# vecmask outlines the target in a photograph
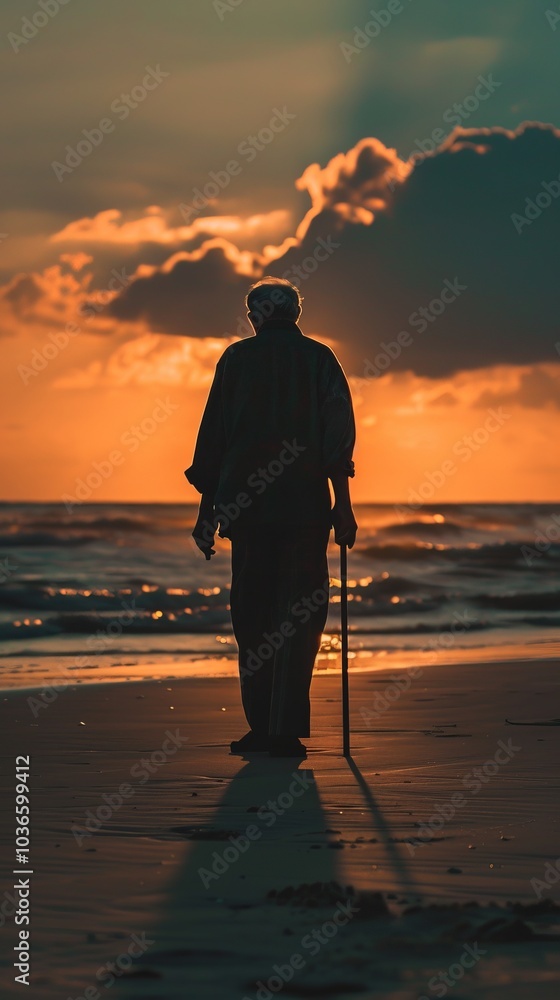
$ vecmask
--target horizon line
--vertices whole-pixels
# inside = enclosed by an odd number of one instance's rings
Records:
[[[413,514],[416,509],[420,511],[427,507],[437,507],[461,505],[523,505],[532,504],[549,505],[560,504],[560,498],[556,499],[536,499],[514,500],[510,499],[492,500],[479,499],[475,500],[448,500],[439,502],[428,501],[416,506],[412,506],[403,500],[384,501],[374,500],[353,502],[353,507],[366,506],[378,506],[387,507],[396,506],[409,508]],[[197,507],[200,501],[164,500],[99,500],[78,502],[80,507],[116,505],[131,505],[172,506],[180,505]],[[0,505],[46,504],[53,505],[64,505],[64,501],[60,498],[54,499],[6,499],[0,498]]]

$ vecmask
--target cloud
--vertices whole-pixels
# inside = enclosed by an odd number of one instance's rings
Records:
[[[17,274],[0,292],[0,324],[9,333],[22,323],[45,328],[87,318],[87,332],[136,335],[143,332],[199,338],[229,338],[249,334],[243,302],[249,284],[263,274],[284,275],[299,284],[304,300],[303,331],[334,344],[349,372],[356,375],[405,371],[432,378],[488,367],[557,363],[556,238],[560,201],[560,131],[549,125],[526,123],[514,132],[501,128],[455,129],[434,153],[405,162],[376,138],[363,139],[347,152],[337,154],[323,167],[311,163],[296,180],[296,187],[309,196],[309,205],[293,235],[285,238],[286,214],[280,208],[257,216],[202,216],[189,226],[174,226],[165,210],[153,205],[140,216],[126,218],[116,209],[72,222],[51,239],[65,249],[58,263],[39,272]],[[121,270],[98,267],[112,248],[134,253],[123,280],[118,279]],[[452,302],[449,289],[461,289]],[[195,248],[181,249],[191,240]]]
[[[309,192],[312,204],[293,237],[264,254],[242,252],[227,240],[208,240],[194,253],[177,255],[158,268],[144,269],[108,306],[113,316],[121,320],[143,320],[155,331],[201,337],[231,335],[233,318],[240,315],[248,283],[262,273],[285,274],[298,282],[305,297],[303,329],[338,342],[345,362],[356,375],[404,330],[412,341],[391,362],[391,367],[437,378],[461,370],[501,364],[524,364],[554,360],[554,335],[557,328],[556,241],[560,200],[550,196],[550,207],[537,209],[534,221],[516,228],[515,221],[542,190],[543,179],[554,184],[560,174],[560,131],[548,125],[526,123],[514,132],[502,128],[456,129],[434,153],[405,164],[375,138],[364,139],[353,149],[332,159],[324,169],[312,164],[296,183]],[[464,291],[441,311],[440,294],[446,281],[464,287]],[[311,260],[320,240],[330,241],[337,249],[318,265]],[[421,310],[430,311],[423,325]]]
[[[174,226],[169,224],[168,213],[158,206],[149,206],[142,216],[125,219],[122,212],[116,209],[110,209],[98,213],[93,217],[80,218],[69,223],[61,230],[54,233],[50,238],[51,243],[75,244],[92,247],[106,245],[132,251],[139,247],[152,244],[175,247],[185,244],[191,245],[207,237],[235,238],[241,246],[245,240],[258,240],[261,247],[264,240],[276,237],[286,231],[290,213],[284,209],[243,217],[239,215],[207,215],[196,219],[190,225]]]
[[[549,209],[537,210],[535,221],[517,231],[512,217],[524,213],[528,205],[542,190],[542,179],[555,182],[560,193],[560,132],[550,126],[529,124],[513,133],[500,128],[477,130],[456,129],[435,153],[418,160],[403,181],[395,186],[394,198],[370,225],[350,222],[340,224],[325,210],[315,218],[296,255],[294,249],[270,268],[275,274],[310,252],[318,232],[331,233],[341,247],[302,286],[306,299],[305,324],[341,341],[349,363],[361,375],[366,359],[374,364],[384,343],[391,345],[402,330],[413,340],[390,360],[392,370],[408,369],[433,377],[502,363],[519,364],[553,360],[557,319],[555,246],[560,202],[549,196]],[[439,299],[445,280],[462,285],[465,290],[442,311]],[[425,323],[418,311],[429,309]],[[353,185],[347,196],[349,202],[356,193]]]
[[[92,275],[79,278],[75,276],[75,262],[67,262],[47,268],[43,272],[17,273],[0,291],[0,331],[4,334],[11,334],[22,327],[61,327],[65,318],[69,319],[73,303],[79,301],[80,292],[85,292]]]
[[[400,161],[395,150],[389,150],[376,139],[364,139],[350,152],[335,156],[323,170],[318,164],[311,164],[296,182],[296,187],[309,193],[311,206],[293,236],[285,239],[280,246],[269,245],[259,253],[243,252],[230,241],[219,239],[205,241],[196,252],[177,254],[160,267],[140,268],[135,281],[110,304],[110,313],[118,319],[143,320],[152,330],[201,337],[216,335],[228,336],[233,324],[244,323],[243,299],[249,284],[268,270],[272,273],[294,267],[306,246],[328,235],[329,228],[341,229],[346,224],[369,226],[375,217],[374,210],[385,210],[393,197],[392,184],[400,183],[411,168]]]
[[[125,269],[114,270],[108,283],[102,288],[93,289],[93,272],[89,266],[92,260],[90,255],[79,252],[72,254],[61,254],[59,262],[40,271],[17,273],[0,291],[0,335],[9,335],[18,333],[22,336],[39,334],[44,337],[46,329],[53,332],[104,334],[123,333],[125,329],[110,316],[107,305],[129,279]],[[128,324],[128,332],[138,333],[138,324]]]
[[[521,370],[517,372],[517,385],[510,391],[502,389],[488,389],[481,393],[477,405],[483,406],[510,405],[520,405],[530,409],[542,409],[547,408],[560,410],[560,367],[552,366],[537,366],[525,371]]]
[[[37,279],[34,275],[30,275],[23,273],[16,275],[2,290],[1,299],[3,305],[6,305],[12,309],[14,314],[25,319],[28,312],[41,298],[42,294],[41,288]]]
[[[346,154],[341,153],[331,159],[324,169],[315,163],[310,165],[296,182],[296,187],[301,190],[307,190],[313,203],[313,215],[330,208],[359,209],[354,213],[345,211],[347,218],[368,223],[372,221],[371,213],[378,209],[384,209],[391,200],[394,182],[404,180],[413,167],[399,160],[396,150],[387,148],[376,138],[364,138]]]
[[[92,262],[94,258],[90,255],[80,251],[73,253],[65,253],[60,255],[60,261],[67,264],[75,271],[81,271],[84,267]]]
[[[55,389],[121,389],[132,386],[180,386],[182,390],[208,389],[213,377],[215,365],[225,346],[221,339],[166,338],[155,334],[145,334],[121,343],[107,358],[93,360],[83,367],[71,369],[54,380],[51,386]]]
[[[233,317],[241,309],[243,296],[248,285],[259,276],[258,257],[250,252],[243,252],[226,240],[217,239],[206,242],[200,250],[176,254],[160,268],[146,267],[140,269],[140,276],[128,286],[128,293],[118,295],[108,306],[108,312],[119,321],[142,320],[153,331],[198,337],[227,336],[226,324],[231,327]]]

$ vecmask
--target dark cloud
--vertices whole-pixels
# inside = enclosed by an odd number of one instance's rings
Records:
[[[436,397],[432,398],[431,403],[434,406],[456,406],[458,403],[458,399],[453,393],[449,392],[444,392]]]
[[[193,336],[216,336],[235,333],[233,317],[240,315],[250,271],[288,276],[298,283],[305,298],[303,329],[341,342],[344,361],[357,374],[368,374],[366,364],[376,367],[384,353],[397,355],[396,338],[406,332],[399,355],[390,358],[391,370],[410,370],[430,378],[501,363],[522,364],[555,360],[558,323],[556,246],[560,212],[560,134],[557,129],[538,123],[527,123],[514,133],[501,128],[456,130],[435,153],[417,161],[404,179],[402,161],[375,139],[364,140],[344,156],[335,157],[324,169],[309,167],[297,185],[308,188],[314,205],[294,239],[277,259],[266,262],[241,253],[222,241],[213,241],[210,249],[132,282],[111,306],[118,319],[143,319],[155,330]],[[538,197],[541,207],[532,208],[533,221],[524,221],[528,205]],[[542,182],[553,182],[548,196]],[[461,293],[450,303],[453,288]]]
[[[33,275],[18,272],[5,287],[0,288],[0,337],[13,336],[17,329],[19,322],[27,323],[42,299],[42,291]]]
[[[38,302],[41,297],[41,291],[33,275],[23,273],[15,276],[11,282],[3,291],[2,298],[11,305],[16,315],[25,315],[26,310],[31,306]]]
[[[155,269],[151,275],[139,278],[129,284],[122,294],[112,302],[107,311],[119,320],[142,319],[153,331],[202,337],[211,336],[230,336],[236,332],[232,327],[236,315],[243,312],[243,298],[252,279],[235,271],[234,261],[227,256],[229,245],[221,241],[212,241],[213,245],[200,255],[177,255],[177,261],[170,269]]]
[[[541,409],[547,406],[560,410],[560,373],[538,367],[523,374],[520,379],[519,385],[515,390],[498,392],[487,389],[478,399],[476,405],[483,407],[489,407],[499,405],[520,405],[530,409]]]

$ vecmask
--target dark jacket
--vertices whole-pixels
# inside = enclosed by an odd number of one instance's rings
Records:
[[[198,492],[213,495],[221,536],[230,537],[237,524],[330,524],[330,497],[328,478],[338,472],[354,477],[352,456],[355,439],[355,425],[349,385],[335,355],[328,347],[302,334],[296,322],[268,320],[255,336],[230,345],[219,360],[199,430],[193,462],[184,474]]]

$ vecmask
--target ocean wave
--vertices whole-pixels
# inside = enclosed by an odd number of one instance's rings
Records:
[[[84,588],[77,586],[75,581],[54,585],[44,580],[0,586],[0,607],[5,613],[16,612],[50,616],[51,622],[66,620],[69,628],[78,621],[96,623],[121,618],[158,620],[182,616],[202,618],[206,615],[229,616],[229,586],[191,589],[180,587],[164,587],[135,578],[135,584],[125,587]],[[469,582],[467,586],[457,572],[457,582],[453,584],[423,578],[413,579],[404,575],[384,572],[380,577],[350,580],[348,594],[352,614],[356,617],[371,615],[400,616],[416,612],[424,614],[437,611],[449,604],[466,603],[491,609],[509,611],[552,611],[560,609],[560,589],[534,590],[534,581],[520,577],[516,590],[509,584],[506,593],[477,589]],[[338,580],[331,585],[330,602],[334,606],[340,601]]]
[[[472,599],[478,603],[490,608],[515,611],[522,610],[547,611],[560,611],[560,590],[543,592],[524,592],[503,595],[483,594]]]
[[[89,650],[89,637],[105,632],[104,651],[128,640],[139,646],[180,645],[171,636],[203,636],[182,641],[212,646],[214,634],[231,635],[229,600],[230,565],[229,545],[218,540],[216,558],[207,563],[187,540],[196,510],[188,505],[83,504],[70,516],[63,504],[0,505],[0,638],[10,640],[10,648],[79,645]],[[413,642],[413,636],[444,631],[455,614],[468,610],[480,629],[545,629],[558,625],[560,562],[560,544],[553,542],[536,550],[536,538],[547,537],[560,505],[457,504],[425,505],[400,523],[398,507],[387,505],[359,505],[356,512],[360,527],[357,546],[349,553],[349,614],[353,633],[404,637],[386,641],[394,647]],[[329,557],[333,582],[327,629],[337,632],[339,617],[338,547],[331,541]],[[123,627],[114,642],[106,639]]]
[[[55,585],[45,582],[37,582],[0,586],[0,607],[44,611],[89,612],[93,615],[108,612],[118,615],[129,613],[134,615],[150,612],[186,611],[190,613],[207,608],[226,607],[229,600],[229,588],[213,587],[191,590],[187,588],[175,587],[164,588],[157,585],[144,583],[139,586],[108,588],[86,588],[76,586],[75,582]]]
[[[155,535],[160,533],[160,527],[151,519],[141,516],[127,516],[123,514],[111,516],[90,516],[66,515],[59,511],[56,517],[29,517],[24,521],[0,519],[0,548],[5,547],[80,545],[106,541],[110,543],[115,537],[125,533],[147,535]]]
[[[56,656],[54,657],[92,657],[112,655],[147,655],[151,652],[168,656],[188,654],[224,656],[237,655],[231,623],[226,617],[211,620],[184,620],[134,621],[121,636],[116,637],[100,629],[98,621],[86,620],[46,622],[36,626],[32,621],[26,626],[22,623],[0,623],[0,640],[18,643],[17,650],[0,651],[0,658]],[[462,642],[462,633],[457,631],[457,620],[451,620],[380,623],[376,620],[362,623],[351,619],[350,633],[355,642],[360,637],[359,648],[368,649],[367,636],[373,641],[384,636],[410,638],[415,636],[454,635],[458,644]],[[499,629],[555,629],[560,628],[560,613],[518,615],[509,622],[489,615],[475,620],[470,617],[467,631],[469,635]],[[152,648],[143,642],[141,648],[135,647],[132,640],[140,636],[151,636],[152,640],[183,636],[199,637],[208,640],[212,638],[221,643],[212,653],[210,648],[171,647],[167,645]],[[326,636],[340,636],[340,624],[336,620],[327,624]],[[80,645],[74,649],[67,646],[73,636],[79,636]],[[330,647],[330,638],[321,651],[339,651],[339,646]],[[43,639],[43,646],[24,644]],[[57,647],[57,639],[65,642],[65,648]],[[400,642],[398,648],[406,648]],[[123,640],[120,646],[116,640]]]
[[[437,545],[433,543],[370,545],[356,550],[359,554],[376,560],[443,562],[451,564],[458,570],[467,565],[483,567],[500,571],[505,568],[522,569],[526,572],[529,567],[524,549],[530,542],[505,542],[485,544],[470,543],[463,547],[448,545]],[[560,545],[550,544],[546,554],[546,559],[541,563],[542,568],[560,565]]]
[[[392,536],[398,535],[407,536],[414,536],[415,538],[440,539],[448,535],[454,536],[458,536],[473,532],[471,526],[466,526],[447,519],[441,522],[434,521],[430,522],[420,521],[411,521],[403,523],[391,523],[380,528],[378,534]]]
[[[92,530],[101,535],[107,530],[111,531],[136,531],[145,532],[157,530],[158,526],[153,520],[141,515],[134,516],[121,514],[110,516],[85,516],[74,513],[65,518],[58,513],[56,521],[48,517],[41,517],[31,518],[26,521],[26,528],[33,530],[43,530],[59,532],[88,530]]]
[[[91,544],[99,542],[99,536],[92,533],[75,534],[70,536],[54,531],[37,531],[19,530],[11,532],[0,534],[0,548],[26,547],[31,548],[42,547],[72,547]]]
[[[108,641],[119,635],[168,634],[213,634],[218,629],[223,632],[231,627],[229,612],[224,609],[220,611],[206,611],[197,615],[180,614],[158,618],[149,615],[137,616],[125,621],[119,620],[113,616],[102,617],[93,615],[73,614],[52,615],[44,619],[35,619],[28,617],[9,622],[0,622],[0,639],[24,641],[45,636],[78,634],[91,637],[92,651],[103,651]]]

